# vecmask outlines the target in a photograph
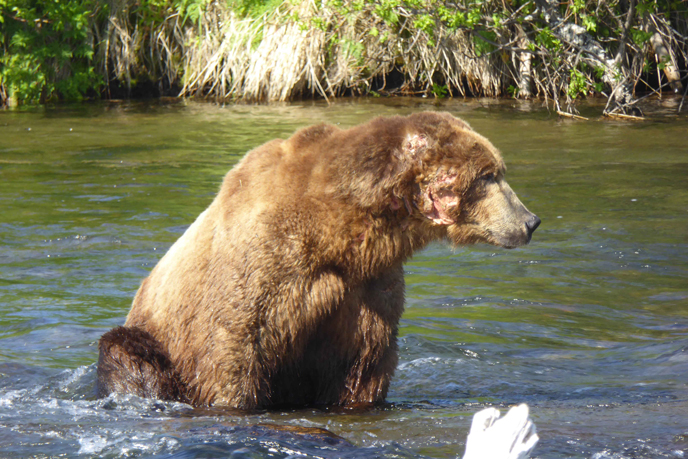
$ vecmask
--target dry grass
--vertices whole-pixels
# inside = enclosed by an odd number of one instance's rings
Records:
[[[401,17],[399,27],[392,27],[366,9],[345,16],[333,8],[321,7],[311,0],[294,5],[287,4],[258,18],[240,19],[218,3],[212,4],[213,11],[207,15],[198,35],[192,34],[187,38],[192,45],[185,51],[183,95],[198,95],[220,99],[237,98],[252,101],[288,100],[298,97],[313,95],[329,98],[347,91],[367,93],[396,68],[404,74],[405,83],[398,91],[431,93],[434,84],[446,85],[450,91],[491,96],[501,95],[505,73],[503,60],[497,55],[478,57],[474,52],[470,36],[464,32],[452,32],[440,26],[432,38],[422,31],[410,27],[411,15]],[[369,33],[373,29],[378,30],[376,35]]]
[[[182,73],[181,58],[186,51],[187,33],[178,14],[174,13],[166,16],[164,21],[141,21],[137,15],[134,0],[109,0],[109,18],[102,27],[96,27],[96,41],[98,42],[96,62],[100,64],[100,70],[107,79],[116,79],[126,84],[130,89],[133,80],[143,75],[148,76],[162,84],[176,82]],[[142,26],[147,22],[149,26]]]

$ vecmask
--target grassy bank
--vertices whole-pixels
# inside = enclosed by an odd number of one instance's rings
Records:
[[[577,98],[602,93],[609,101],[606,112],[632,112],[639,106],[637,94],[660,89],[683,93],[688,57],[688,3],[668,0],[571,0],[561,3],[556,0],[507,1],[369,0],[286,0],[71,0],[53,3],[46,0],[0,0],[2,55],[0,59],[0,104],[47,102],[52,100],[128,96],[141,94],[199,96],[222,100],[270,101],[312,97],[330,98],[345,94],[423,94],[436,97],[461,96],[486,96],[539,97],[551,100],[557,110],[572,111]]]

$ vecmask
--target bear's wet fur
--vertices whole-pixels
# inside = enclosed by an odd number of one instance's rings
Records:
[[[104,397],[112,393],[130,393],[138,396],[177,401],[188,402],[187,395],[188,391],[166,352],[160,343],[147,332],[134,327],[116,327],[103,335],[100,340],[99,347],[100,352],[97,373],[97,396]]]
[[[170,249],[140,286],[124,326],[106,333],[100,341],[98,384],[100,395],[116,392],[185,402],[248,409],[297,406],[373,404],[384,400],[397,363],[397,332],[404,305],[403,263],[415,252],[435,240],[447,240],[453,244],[488,243],[509,248],[527,244],[540,221],[522,205],[504,179],[505,166],[496,148],[462,121],[446,113],[424,112],[405,117],[378,118],[346,130],[323,124],[302,129],[286,140],[273,140],[251,151],[227,174],[216,198]]]

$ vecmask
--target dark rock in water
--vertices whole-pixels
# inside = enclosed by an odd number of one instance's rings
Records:
[[[189,431],[190,436],[197,442],[202,439],[206,445],[213,443],[218,447],[225,449],[235,446],[252,451],[259,454],[268,452],[285,454],[289,456],[294,454],[330,458],[338,458],[350,455],[356,456],[361,454],[361,448],[355,446],[343,438],[325,429],[309,427],[268,424],[259,424],[248,426],[236,426],[216,425],[206,428],[194,428]]]

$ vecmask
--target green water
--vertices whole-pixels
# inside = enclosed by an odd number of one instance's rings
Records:
[[[669,109],[658,103],[654,121],[638,122],[561,120],[533,103],[456,100],[434,104],[421,98],[303,103],[265,106],[219,105],[187,102],[117,103],[0,111],[0,457],[104,455],[110,457],[286,457],[291,449],[311,457],[460,457],[472,414],[487,405],[529,404],[541,438],[537,458],[680,457],[688,447],[688,121],[688,116],[669,116]],[[211,201],[224,174],[250,149],[272,138],[289,136],[295,129],[323,121],[350,127],[378,115],[408,114],[419,110],[445,110],[463,118],[501,150],[508,166],[507,179],[526,206],[544,221],[528,246],[510,251],[486,246],[455,248],[435,243],[406,265],[407,308],[401,323],[400,362],[389,396],[390,406],[368,412],[300,410],[296,412],[243,414],[199,410],[132,399],[100,401],[92,397],[97,340],[103,332],[122,323],[138,285],[170,245]],[[261,423],[324,427],[353,443],[330,451],[293,440],[256,435],[237,428]],[[597,107],[584,107],[583,114],[593,117]]]

